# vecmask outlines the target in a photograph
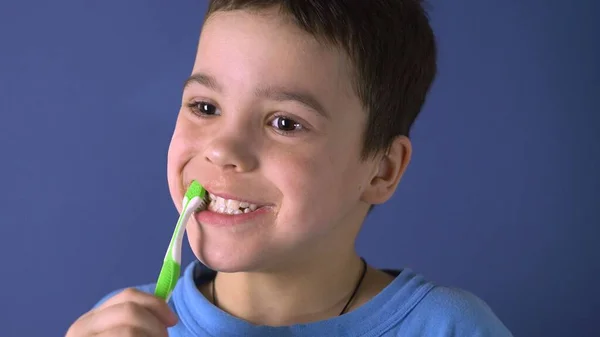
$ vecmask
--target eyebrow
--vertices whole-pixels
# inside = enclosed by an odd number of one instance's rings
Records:
[[[188,77],[185,81],[183,87],[184,89],[190,86],[193,82],[204,86],[214,91],[218,92],[222,92],[222,87],[214,77],[206,74],[200,73],[195,73]]]
[[[284,87],[272,86],[258,89],[255,92],[256,96],[279,102],[294,101],[307,107],[323,117],[330,118],[323,106],[315,96],[308,92],[289,89]]]
[[[255,96],[279,102],[292,101],[299,103],[312,110],[323,117],[328,118],[330,117],[324,107],[316,97],[310,93],[305,91],[301,91],[279,86],[269,86],[255,90]],[[191,85],[193,82],[204,86],[211,90],[221,93],[224,89],[213,76],[203,73],[194,73],[184,82],[184,89]]]

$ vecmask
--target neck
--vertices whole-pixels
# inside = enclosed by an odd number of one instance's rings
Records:
[[[339,255],[328,258],[321,256],[317,258],[307,259],[300,263],[295,263],[292,269],[264,272],[218,273],[214,282],[215,295],[219,308],[235,316],[255,324],[274,326],[280,326],[312,322],[338,316],[352,296],[363,270],[363,264],[359,257],[354,252],[345,255],[342,259]],[[345,312],[351,311],[355,303],[359,303],[362,284],[357,291],[356,296]],[[208,299],[213,299],[212,287],[203,290]]]

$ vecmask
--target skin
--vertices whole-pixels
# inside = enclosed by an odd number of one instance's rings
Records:
[[[352,293],[362,268],[354,243],[370,204],[381,204],[392,196],[410,159],[411,145],[407,137],[396,137],[390,149],[367,160],[361,160],[362,137],[367,115],[352,87],[352,64],[341,50],[317,41],[276,10],[258,12],[236,11],[215,13],[205,22],[191,75],[209,75],[213,81],[191,80],[183,90],[181,106],[168,153],[168,179],[171,196],[179,212],[185,190],[191,180],[196,179],[212,193],[224,193],[269,206],[265,214],[255,220],[235,226],[223,226],[191,220],[187,225],[188,240],[196,257],[209,267],[219,271],[215,283],[220,308],[237,317],[253,323],[275,326],[312,322],[337,316]],[[107,332],[118,329],[165,326],[175,324],[165,313],[168,309],[144,295],[133,291],[118,295],[101,307],[83,316],[71,327],[69,336],[91,336],[90,330]],[[392,277],[370,266],[350,310],[355,309],[377,294],[392,281]],[[283,87],[288,92],[310,94],[322,107],[318,110],[294,100],[280,100],[280,95],[264,95],[267,91],[276,92]],[[199,290],[211,299],[211,284],[206,284]]]

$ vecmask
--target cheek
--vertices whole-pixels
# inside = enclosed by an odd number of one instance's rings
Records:
[[[273,169],[278,171],[272,176],[276,179],[275,184],[283,194],[281,220],[286,222],[293,223],[301,219],[303,223],[302,229],[308,229],[314,226],[323,226],[333,220],[335,216],[339,216],[344,205],[354,197],[347,190],[346,180],[350,178],[346,175],[345,161],[331,156],[332,151],[311,151],[311,155],[301,156],[296,154],[279,161],[279,166],[276,162]],[[317,223],[319,221],[324,223]]]
[[[181,211],[181,207],[180,203],[184,193],[181,178],[182,169],[190,153],[190,147],[186,145],[185,129],[181,125],[180,120],[178,120],[169,146],[167,157],[167,179],[171,196],[178,210]]]

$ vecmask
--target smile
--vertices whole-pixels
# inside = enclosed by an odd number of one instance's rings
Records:
[[[243,201],[232,199],[228,199],[217,196],[211,193],[207,194],[208,209],[209,211],[222,214],[235,215],[253,212],[259,208],[259,205]]]

